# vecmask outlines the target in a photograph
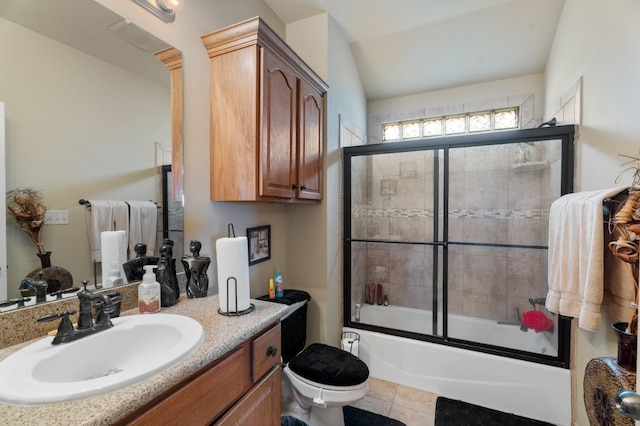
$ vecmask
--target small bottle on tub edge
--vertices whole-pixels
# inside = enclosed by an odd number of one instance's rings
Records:
[[[271,299],[275,299],[275,292],[274,281],[275,280],[271,279],[269,281],[269,298]]]
[[[275,287],[275,297],[278,298],[282,298],[284,294],[283,285],[283,279],[279,265],[276,269],[276,272],[274,277]]]

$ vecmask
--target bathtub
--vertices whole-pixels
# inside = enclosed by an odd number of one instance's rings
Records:
[[[370,331],[346,327],[342,331],[360,334],[359,356],[370,368],[370,376],[490,408],[560,425],[571,425],[571,393],[570,370],[472,351]],[[420,333],[431,334],[431,313],[427,311],[393,306],[364,305],[361,311],[361,322]],[[544,339],[543,333],[521,332],[517,326],[500,325],[495,322],[457,316],[449,316],[449,333],[458,337],[463,337],[462,333],[469,332],[472,337],[468,340],[477,341],[480,331],[484,333],[489,325],[511,328],[518,338],[534,337]],[[555,349],[539,341],[533,347],[550,351]],[[497,336],[502,333],[489,331],[489,335]],[[404,317],[408,324],[402,323]]]

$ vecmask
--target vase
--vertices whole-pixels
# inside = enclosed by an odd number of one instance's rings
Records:
[[[41,266],[43,269],[49,267],[51,267],[51,253],[49,250],[48,252],[42,253],[36,253],[39,258],[40,258],[41,262]]]
[[[623,322],[613,323],[612,327],[615,333],[618,342],[617,355],[617,364],[622,368],[630,372],[636,372],[637,348],[637,335],[625,332],[629,323]]]

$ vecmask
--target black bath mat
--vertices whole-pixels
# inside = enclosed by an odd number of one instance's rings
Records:
[[[344,406],[343,409],[345,426],[406,426],[405,424],[397,420],[354,407],[350,406]]]
[[[438,397],[436,401],[435,420],[435,426],[553,426],[548,423],[498,411],[457,400],[454,400],[442,397]]]

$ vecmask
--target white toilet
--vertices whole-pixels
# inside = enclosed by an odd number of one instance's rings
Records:
[[[365,363],[350,353],[328,345],[315,343],[305,348],[306,332],[307,304],[311,297],[305,291],[285,290],[284,298],[273,301],[289,305],[289,311],[281,321],[281,332],[282,360],[285,365],[283,370],[281,386],[282,415],[294,417],[312,426],[344,426],[343,406],[349,405],[364,397],[368,391],[368,383],[369,371]],[[261,301],[269,298],[261,297]]]

